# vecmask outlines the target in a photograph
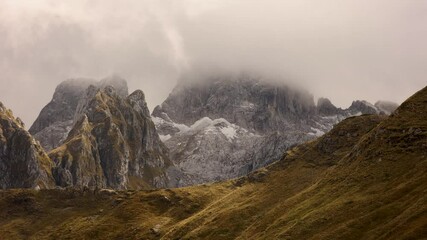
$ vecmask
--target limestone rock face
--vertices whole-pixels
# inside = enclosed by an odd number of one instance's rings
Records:
[[[176,186],[178,181],[181,177],[169,159],[167,149],[160,140],[146,104],[144,93],[138,90],[125,98],[111,86],[107,86],[101,89],[90,85],[77,108],[76,116],[78,120],[69,134],[63,145],[51,151],[49,155],[53,159],[57,166],[54,170],[54,176],[58,185],[65,186],[83,186],[103,188],[126,189],[158,188]]]
[[[170,150],[171,158],[175,165],[190,176],[193,182],[202,183],[224,180],[245,175],[250,172],[282,158],[284,153],[291,147],[322,135],[332,129],[335,124],[350,116],[364,114],[380,114],[378,108],[365,101],[355,101],[349,109],[336,108],[327,98],[320,98],[316,106],[312,95],[304,90],[290,87],[282,83],[271,83],[250,75],[244,74],[236,76],[226,76],[203,79],[196,81],[180,81],[166,100],[159,106],[155,108],[152,115],[161,138]]]
[[[29,130],[29,131],[36,139],[40,141],[41,145],[48,151],[59,146],[64,141],[72,127],[75,119],[75,114],[81,98],[85,96],[86,89],[91,85],[92,85],[99,89],[109,85],[114,86],[117,90],[118,94],[124,97],[128,95],[128,90],[126,81],[117,76],[113,76],[104,79],[98,82],[90,79],[72,79],[62,82],[56,89],[52,99],[42,110],[38,117]]]
[[[51,171],[53,164],[43,149],[24,128],[22,121],[14,117],[11,111],[6,108],[1,102],[0,105],[0,188],[4,189],[15,188],[32,188],[36,189],[45,188],[50,188],[54,187],[54,182]]]
[[[174,122],[190,125],[204,117],[208,117],[211,119],[223,118],[246,129],[261,132],[267,132],[273,130],[282,130],[287,123],[296,119],[305,118],[314,113],[315,107],[313,96],[307,92],[303,91],[296,91],[285,85],[279,87],[273,84],[263,83],[261,85],[259,79],[250,77],[245,75],[233,80],[227,78],[190,83],[183,82],[179,84],[162,104],[154,109],[153,116],[162,117],[166,115]]]

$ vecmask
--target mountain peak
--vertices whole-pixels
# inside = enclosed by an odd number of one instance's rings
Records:
[[[349,109],[343,109],[335,107],[328,98],[320,98],[315,106],[313,95],[306,91],[280,82],[265,81],[262,77],[249,74],[233,75],[205,75],[198,81],[191,79],[187,81],[180,81],[165,101],[153,110],[153,118],[161,138],[170,149],[172,160],[175,164],[194,176],[198,183],[222,180],[240,176],[281,158],[283,153],[289,148],[295,145],[320,136],[331,130],[334,125],[346,118],[354,115],[370,113],[375,114],[379,112],[375,106],[365,101],[355,101]],[[207,171],[211,174],[202,174]],[[223,136],[233,136],[228,138]]]
[[[145,95],[143,91],[141,90],[135,90],[134,92],[130,94],[127,98],[130,103],[133,107],[133,109],[147,117],[150,117],[150,112],[148,108],[147,104],[145,100]]]
[[[128,97],[122,97],[113,86],[108,85],[100,89],[88,88],[86,95],[80,103],[76,122],[62,145],[51,151],[49,155],[55,162],[57,167],[54,172],[54,176],[58,184],[62,186],[69,186],[102,188],[106,187],[116,189],[139,189],[174,186],[173,176],[168,175],[170,170],[178,174],[168,157],[168,151],[161,141],[152,122],[144,98],[143,91],[136,91]]]
[[[198,82],[191,82],[179,83],[165,101],[153,111],[153,116],[160,117],[166,113],[170,119],[177,123],[191,125],[198,120],[205,116],[213,119],[224,118],[231,123],[237,124],[249,130],[260,131],[264,131],[271,128],[279,128],[287,122],[297,118],[315,113],[315,107],[313,96],[307,92],[289,87],[285,84],[277,84],[263,81],[257,78],[248,77],[248,78],[241,77],[236,79],[232,77],[226,78],[209,78],[213,80],[202,80]]]
[[[56,88],[51,101],[44,107],[36,120],[30,128],[29,131],[42,145],[46,150],[50,150],[58,146],[63,142],[77,117],[76,115],[79,111],[79,107],[86,99],[100,89],[104,89],[109,86],[114,89],[110,89],[123,97],[128,97],[128,89],[126,80],[114,75],[98,81],[92,79],[82,78],[69,79],[59,84]]]
[[[8,109],[0,102],[0,184],[0,188],[4,189],[9,188],[49,188],[54,186],[54,183],[51,172],[52,163],[42,148],[24,128],[22,121],[14,117],[12,111]]]
[[[120,76],[116,74],[111,75],[99,81],[97,85],[98,85],[99,88],[102,88],[106,86],[112,86],[117,92],[117,93],[123,97],[125,97],[129,94],[128,92],[128,88],[127,81],[123,78]]]
[[[339,109],[333,105],[329,99],[327,98],[319,98],[317,104],[317,108],[319,113],[325,115],[332,115],[337,114],[339,113]]]
[[[372,104],[365,100],[356,100],[355,102],[354,100],[349,108],[349,110],[355,114],[378,114],[379,112],[377,108]]]

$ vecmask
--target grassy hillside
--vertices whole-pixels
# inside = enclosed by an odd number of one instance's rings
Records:
[[[420,239],[427,238],[427,87],[403,103],[391,117],[386,117],[366,115],[347,119],[336,126],[331,132],[316,140],[302,145],[289,151],[281,161],[257,171],[246,177],[226,182],[178,189],[149,191],[98,192],[69,190],[44,190],[40,191],[16,190],[0,192],[0,236],[5,239],[114,239]]]

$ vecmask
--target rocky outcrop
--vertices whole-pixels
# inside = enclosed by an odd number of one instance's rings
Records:
[[[11,111],[6,108],[1,102],[0,104],[0,188],[4,189],[15,188],[32,188],[36,189],[45,188],[50,188],[54,187],[54,182],[51,171],[53,164],[43,149],[24,128],[22,121],[18,118],[14,117]]]
[[[348,111],[353,114],[353,115],[358,113],[361,114],[374,114],[389,115],[395,111],[398,107],[399,105],[393,102],[387,101],[377,101],[374,105],[366,101],[362,101],[358,100],[359,101],[353,101],[352,105],[350,107],[347,111]]]
[[[64,141],[73,125],[76,112],[78,106],[85,94],[86,89],[91,85],[95,86],[99,89],[109,85],[113,86],[117,89],[117,93],[121,96],[126,97],[128,94],[127,84],[125,80],[117,76],[111,76],[98,82],[90,79],[72,79],[62,82],[56,89],[52,99],[42,110],[38,117],[29,130],[29,131],[41,144],[47,151],[57,147]]]
[[[343,110],[338,108],[333,105],[329,99],[325,98],[320,98],[318,99],[317,108],[318,112],[320,115],[324,115],[328,116],[331,115],[342,114],[343,112]]]
[[[177,186],[180,180],[184,178],[169,159],[167,149],[160,140],[146,104],[144,93],[138,90],[125,98],[111,86],[107,86],[101,89],[91,85],[76,108],[76,123],[70,132],[64,144],[49,153],[56,165],[53,173],[57,184],[61,186],[83,186],[99,188],[130,189],[157,188]]]
[[[180,81],[166,100],[159,106],[155,108],[152,115],[161,138],[170,150],[172,160],[176,166],[193,177],[193,182],[202,183],[222,180],[241,176],[275,161],[283,157],[283,153],[291,147],[322,135],[332,129],[335,124],[350,116],[364,114],[380,114],[378,108],[365,101],[355,101],[349,109],[336,108],[327,98],[320,98],[315,106],[313,96],[306,91],[290,87],[285,84],[267,82],[262,79],[245,74],[237,76],[230,76],[202,79],[198,81]]]
[[[363,101],[358,100],[357,101],[353,101],[351,105],[348,110],[353,114],[355,115],[362,114],[379,114],[379,110],[372,104],[366,101],[362,100]]]

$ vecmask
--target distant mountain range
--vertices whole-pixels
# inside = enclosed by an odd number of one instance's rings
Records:
[[[48,188],[53,186],[125,189],[141,189],[185,186],[224,180],[242,176],[282,158],[286,151],[292,147],[320,136],[329,131],[333,126],[347,117],[365,114],[390,114],[398,105],[387,102],[378,102],[374,105],[364,101],[356,101],[347,109],[336,108],[327,98],[321,98],[316,105],[312,95],[303,90],[289,87],[285,84],[274,84],[252,76],[242,75],[200,79],[196,82],[180,81],[165,101],[154,109],[151,117],[143,93],[139,90],[129,95],[126,81],[118,76],[112,76],[98,81],[87,79],[71,79],[60,84],[56,89],[51,102],[44,107],[26,135],[29,141],[33,142],[41,155],[21,163],[28,166],[40,162],[51,167],[36,166],[35,169],[47,169],[36,174],[45,176],[43,184],[35,184],[36,176],[14,177],[8,166],[4,168],[5,175],[11,174],[10,179],[15,178],[22,182],[31,181],[24,186]],[[12,188],[19,185],[5,182],[2,188]],[[15,128],[25,132],[17,123]],[[21,146],[17,151],[28,151]],[[8,139],[4,146],[11,147]],[[9,117],[8,121],[14,122],[13,117]],[[27,174],[31,175],[32,169],[28,169]],[[40,143],[35,142],[30,134]]]
[[[326,98],[319,99],[316,106],[313,96],[306,91],[290,87],[283,83],[273,83],[245,74],[234,76],[216,77],[200,79],[196,82],[183,80],[179,82],[167,99],[159,106],[155,108],[152,115],[161,138],[170,150],[173,162],[184,172],[190,175],[195,183],[201,183],[217,181],[243,176],[254,170],[273,162],[283,157],[283,153],[291,147],[322,135],[330,130],[336,124],[347,117],[365,114],[389,114],[397,108],[397,104],[386,102],[378,102],[374,105],[364,101],[354,101],[348,109],[341,109],[336,107]]]

